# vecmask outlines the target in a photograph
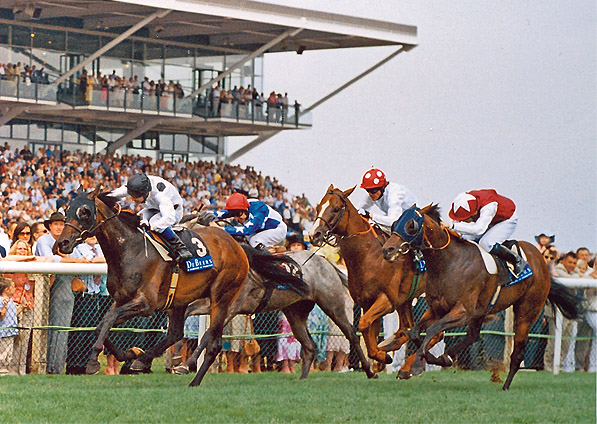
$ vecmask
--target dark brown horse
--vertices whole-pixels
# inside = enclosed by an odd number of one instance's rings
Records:
[[[571,291],[551,278],[546,264],[540,252],[531,244],[523,241],[519,242],[534,275],[510,286],[507,268],[500,266],[498,273],[488,273],[477,245],[460,238],[441,223],[438,205],[431,205],[421,209],[414,207],[407,210],[392,226],[392,235],[383,246],[384,257],[390,261],[413,251],[421,251],[427,263],[429,278],[426,290],[426,297],[429,308],[411,333],[414,339],[422,331],[426,330],[426,334],[416,353],[416,358],[411,369],[412,375],[419,375],[423,370],[425,361],[443,366],[451,366],[455,357],[464,349],[479,339],[481,326],[485,317],[513,306],[515,319],[514,330],[514,348],[511,356],[509,373],[502,389],[508,390],[524,356],[524,350],[530,327],[538,317],[547,299],[559,308],[566,317],[573,318],[578,315],[579,301]],[[438,359],[428,353],[429,343],[434,336],[443,331],[468,325],[468,334]]]
[[[332,264],[322,257],[307,251],[286,252],[286,254],[301,266],[304,281],[308,289],[302,294],[276,286],[269,290],[263,278],[251,270],[247,281],[229,311],[229,319],[238,314],[252,314],[259,311],[266,312],[280,310],[285,314],[296,338],[301,344],[303,356],[301,379],[307,378],[316,353],[316,344],[312,339],[307,328],[307,318],[316,303],[327,316],[335,322],[357,353],[363,368],[369,378],[373,378],[377,375],[371,371],[371,367],[360,346],[359,339],[347,315],[346,304],[352,304],[347,288],[343,285],[343,276]],[[210,313],[210,299],[201,299],[192,303],[187,310],[187,315],[201,315]],[[184,365],[174,370],[178,373],[186,373],[190,365],[197,360],[204,343],[203,339],[201,343]]]
[[[248,255],[260,253],[249,247],[242,247],[222,229],[209,227],[197,232],[208,248],[214,264],[213,268],[189,273],[181,269],[175,293],[168,310],[169,322],[167,334],[159,343],[137,358],[138,352],[130,350],[125,353],[110,342],[106,334],[114,326],[136,316],[148,316],[166,306],[174,268],[173,262],[164,260],[156,248],[146,240],[146,236],[139,228],[140,218],[131,212],[121,210],[118,203],[106,193],[99,193],[99,186],[93,193],[80,193],[69,206],[66,216],[66,226],[56,245],[63,254],[71,253],[76,245],[91,235],[96,235],[104,253],[108,267],[107,288],[115,303],[103,318],[96,330],[98,336],[87,364],[86,373],[91,374],[99,370],[98,356],[104,346],[115,355],[119,361],[135,359],[131,366],[132,370],[142,370],[151,366],[152,360],[163,353],[167,348],[183,337],[184,316],[187,306],[196,299],[209,298],[211,302],[210,323],[205,360],[190,385],[198,386],[221,349],[221,339],[223,328],[230,306],[239,294],[250,270]],[[263,271],[271,270],[271,276],[281,279],[279,261],[263,258],[260,262]],[[291,284],[304,284],[300,280],[284,272]]]
[[[408,340],[405,330],[415,325],[411,299],[423,293],[427,277],[425,272],[416,277],[412,255],[406,260],[399,263],[391,263],[383,259],[382,245],[388,237],[384,233],[375,231],[368,221],[359,214],[348,198],[355,188],[343,191],[330,185],[326,193],[317,206],[317,218],[311,233],[312,242],[316,245],[320,245],[334,234],[339,241],[340,252],[345,260],[348,271],[348,286],[351,296],[357,304],[363,308],[364,313],[359,322],[359,328],[363,335],[369,357],[383,363],[391,363],[391,357],[377,345],[382,316],[397,310],[399,316],[400,328],[390,350],[397,349]]]

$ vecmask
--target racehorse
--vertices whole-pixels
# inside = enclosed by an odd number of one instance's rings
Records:
[[[107,288],[115,303],[103,318],[95,331],[98,336],[87,364],[86,373],[93,374],[99,370],[98,356],[104,345],[120,361],[135,359],[130,368],[137,371],[149,368],[153,359],[161,354],[170,346],[183,337],[184,316],[187,305],[198,298],[209,298],[211,302],[210,321],[205,359],[190,385],[198,386],[221,349],[221,338],[225,320],[232,304],[240,292],[249,272],[249,257],[261,254],[248,246],[241,247],[231,236],[221,229],[208,227],[197,232],[207,247],[214,263],[212,268],[191,272],[181,269],[173,298],[169,292],[175,266],[174,262],[164,260],[156,248],[147,242],[146,235],[139,228],[140,218],[130,211],[122,211],[118,202],[107,193],[100,193],[100,187],[90,193],[81,193],[72,201],[67,210],[65,227],[55,246],[64,254],[71,253],[76,245],[95,234],[104,252],[108,268]],[[111,343],[107,336],[108,331],[114,326],[136,316],[148,316],[166,306],[170,302],[168,313],[169,321],[167,334],[160,342],[139,356],[139,352],[132,349],[124,352]],[[302,281],[280,268],[281,259],[272,259],[260,258],[260,270],[268,277],[277,278],[297,287],[300,291]],[[195,237],[198,248],[206,249]]]
[[[357,353],[368,379],[378,377],[371,369],[370,365],[360,346],[359,339],[347,315],[345,304],[353,302],[343,282],[344,276],[334,266],[321,256],[305,251],[297,251],[284,253],[301,266],[304,281],[308,289],[306,293],[302,294],[276,286],[268,290],[263,277],[250,270],[248,280],[244,285],[240,293],[229,310],[228,320],[238,314],[249,314],[282,310],[286,317],[296,338],[302,346],[303,360],[301,379],[307,378],[316,353],[316,346],[307,329],[307,317],[316,303],[338,326]],[[210,311],[210,299],[200,299],[190,304],[185,315],[207,315]],[[195,362],[202,350],[203,341],[186,363],[174,369],[175,373],[186,374],[191,364]]]
[[[310,236],[313,244],[320,245],[335,235],[339,240],[340,253],[344,257],[348,271],[348,287],[352,298],[365,312],[359,322],[359,329],[363,335],[369,357],[385,364],[391,363],[392,359],[385,351],[381,350],[377,343],[382,317],[396,310],[399,316],[400,327],[391,348],[385,348],[386,351],[397,349],[408,340],[405,329],[415,326],[411,300],[424,292],[427,277],[425,273],[414,272],[413,257],[399,263],[391,263],[383,259],[382,246],[388,236],[384,233],[375,231],[368,221],[361,216],[348,198],[356,187],[343,191],[330,184],[326,193],[317,206],[317,217]]]
[[[499,271],[492,273],[488,272],[478,246],[461,238],[442,224],[438,206],[430,205],[422,209],[411,207],[392,225],[392,234],[383,247],[384,257],[390,262],[402,254],[421,250],[427,263],[429,278],[426,290],[426,298],[429,308],[411,333],[413,339],[426,329],[426,334],[416,353],[416,357],[411,369],[412,375],[418,375],[423,371],[424,361],[443,366],[451,366],[455,357],[467,347],[479,339],[480,331],[485,316],[499,312],[512,305],[515,317],[514,332],[514,348],[511,356],[509,373],[502,389],[508,390],[524,356],[524,350],[530,327],[537,319],[547,299],[561,310],[568,319],[579,316],[580,301],[570,290],[550,277],[547,265],[539,251],[532,244],[522,241],[518,242],[533,272],[531,276],[516,283],[511,283],[506,267],[498,266]],[[428,344],[433,337],[442,331],[468,325],[467,335],[437,359],[428,353]]]

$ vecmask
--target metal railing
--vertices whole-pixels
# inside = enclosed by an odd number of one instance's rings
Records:
[[[14,77],[12,78],[0,78],[0,98],[10,100],[29,102],[56,104],[57,98],[57,88],[49,85],[49,84],[36,81],[34,82],[29,79],[23,80],[23,77]]]

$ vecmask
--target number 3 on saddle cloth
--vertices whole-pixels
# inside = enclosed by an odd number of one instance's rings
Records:
[[[207,246],[200,237],[199,235],[186,229],[177,232],[178,235],[190,252],[194,254],[193,258],[186,260],[185,268],[186,272],[192,272],[212,268],[214,265],[213,260],[210,254]]]

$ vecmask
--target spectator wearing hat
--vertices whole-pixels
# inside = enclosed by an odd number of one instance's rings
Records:
[[[548,246],[552,245],[555,241],[555,235],[548,235],[544,233],[540,233],[539,235],[535,236],[535,239],[537,243],[537,247],[541,253],[544,253]]]
[[[292,234],[286,238],[286,249],[289,251],[293,251],[308,250],[308,247],[303,237],[297,234]]]
[[[71,286],[73,277],[68,275],[55,275],[53,283],[51,283],[50,293],[48,325],[70,327],[74,303],[74,294]],[[38,239],[36,247],[35,255],[52,258],[54,262],[73,263],[89,263],[87,258],[74,258],[52,253],[56,240],[60,237],[65,225],[65,216],[59,212],[53,212],[48,220],[44,220],[44,225],[49,232]],[[65,366],[67,347],[68,333],[54,330],[48,332],[47,374],[60,374]]]

